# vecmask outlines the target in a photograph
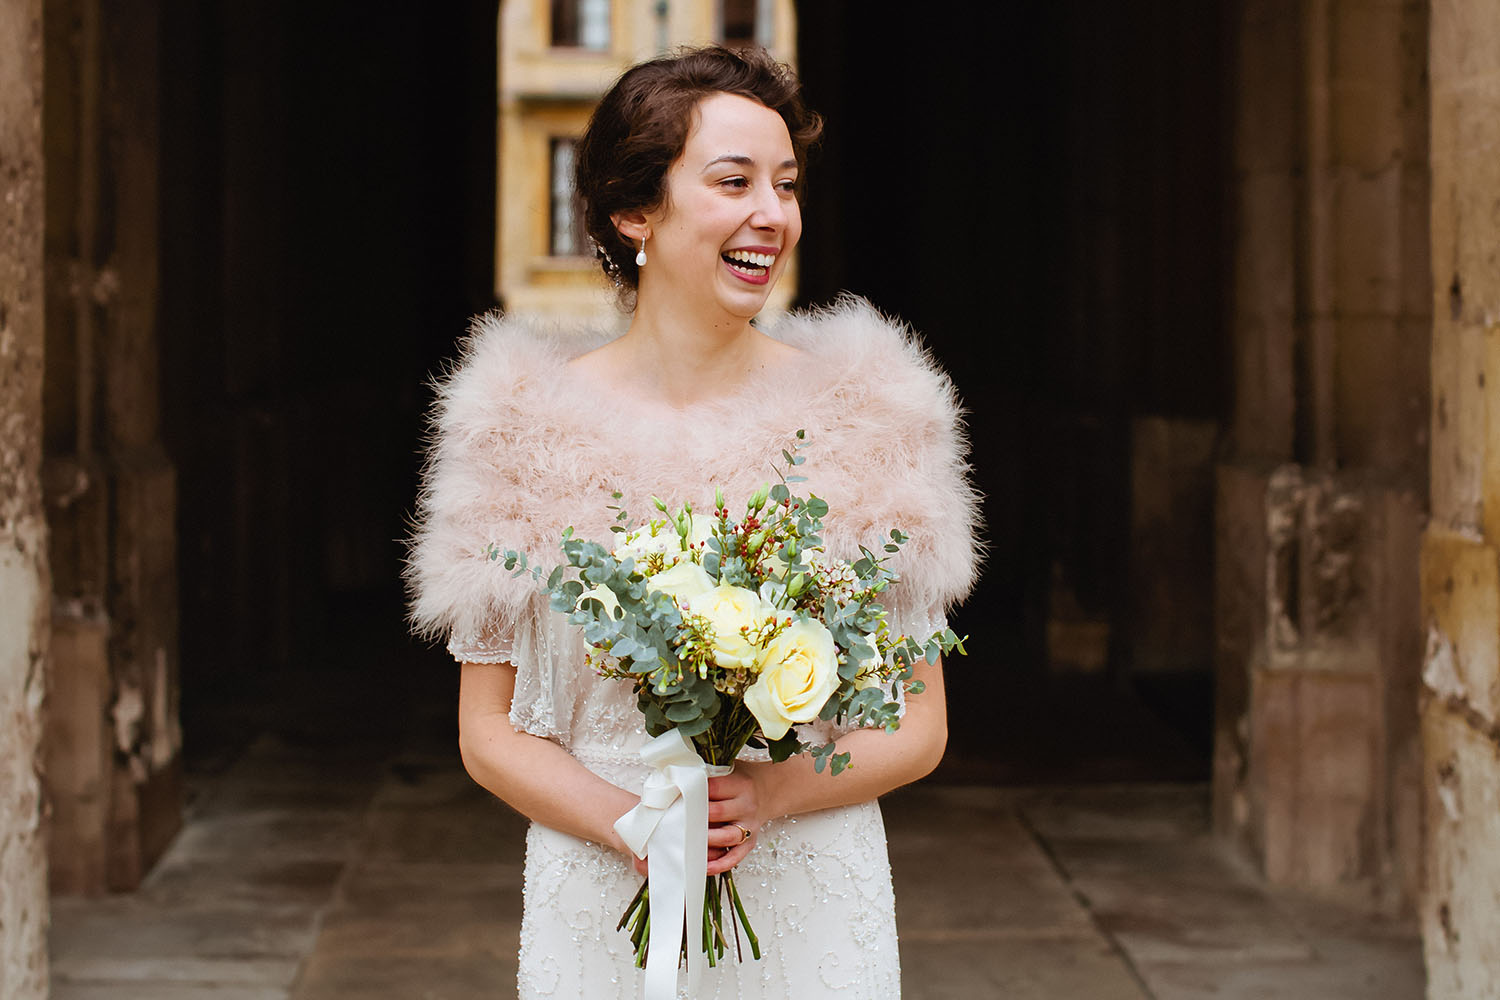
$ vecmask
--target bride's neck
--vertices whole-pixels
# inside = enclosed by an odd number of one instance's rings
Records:
[[[687,316],[680,310],[638,308],[629,328],[619,343],[631,353],[632,375],[642,380],[662,401],[674,406],[685,406],[731,390],[756,366],[759,334],[745,319],[726,315],[710,319]]]

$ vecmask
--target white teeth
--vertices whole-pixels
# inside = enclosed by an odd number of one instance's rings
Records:
[[[753,267],[768,268],[773,264],[776,258],[774,254],[764,254],[745,251],[731,251],[724,254],[725,257],[737,262],[747,264]]]

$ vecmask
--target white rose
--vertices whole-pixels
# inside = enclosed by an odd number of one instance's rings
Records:
[[[838,686],[837,651],[831,633],[820,623],[809,620],[796,622],[779,634],[766,648],[759,677],[744,693],[744,702],[769,740],[781,739],[793,723],[806,723],[814,721]]]
[[[760,649],[744,632],[758,630],[776,611],[764,603],[758,594],[745,588],[728,585],[719,585],[692,598],[688,604],[689,613],[706,618],[714,631],[713,651],[715,662],[724,669],[748,669],[755,665]]]
[[[647,578],[646,585],[649,590],[662,592],[675,599],[682,605],[715,588],[715,581],[700,565],[685,558],[668,569]]]

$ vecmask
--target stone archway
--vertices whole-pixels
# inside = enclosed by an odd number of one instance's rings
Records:
[[[1235,452],[1219,467],[1217,814],[1222,832],[1246,846],[1274,879],[1349,894],[1381,908],[1420,904],[1432,998],[1486,997],[1500,987],[1500,948],[1491,920],[1500,892],[1500,701],[1500,431],[1490,361],[1500,355],[1500,13],[1486,0],[1375,3],[1352,0],[1245,0],[1237,6],[1241,91],[1237,172]],[[0,825],[0,884],[4,884],[0,994],[45,997],[46,870],[37,777],[50,588],[41,495],[43,269],[42,0],[0,0],[0,250],[0,712]]]

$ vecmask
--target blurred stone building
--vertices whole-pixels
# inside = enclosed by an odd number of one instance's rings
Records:
[[[620,317],[610,293],[599,281],[599,268],[587,238],[571,183],[574,145],[603,91],[630,65],[680,46],[715,42],[731,45],[760,44],[782,61],[795,65],[796,23],[791,0],[697,0],[673,3],[611,3],[606,0],[506,0],[500,7],[499,58],[499,184],[495,289],[506,309],[541,315],[617,321]],[[773,294],[771,308],[785,310],[796,294],[795,255]]]
[[[397,573],[425,397],[419,377],[450,357],[466,316],[495,304],[558,315],[609,315],[610,293],[585,259],[565,185],[569,144],[604,85],[628,62],[685,41],[761,41],[797,64],[831,128],[810,186],[797,294],[813,303],[851,287],[917,323],[953,373],[971,410],[976,469],[989,499],[991,567],[967,628],[1009,629],[1028,684],[1067,669],[1140,690],[1211,690],[1187,710],[1210,737],[1215,827],[1271,880],[1384,912],[1420,914],[1432,998],[1482,998],[1500,985],[1500,426],[1491,361],[1500,355],[1500,9],[1490,0],[1150,0],[1129,4],[983,5],[963,24],[918,10],[890,23],[838,2],[455,2],[421,14],[283,1],[217,6],[67,0],[0,0],[0,863],[0,996],[44,997],[46,896],[135,886],[181,822],[184,746],[212,744],[247,705],[291,713],[306,685],[336,693],[351,713],[423,655],[404,644]],[[995,668],[964,673],[952,740],[964,753],[998,754],[987,707],[1008,690]]]

